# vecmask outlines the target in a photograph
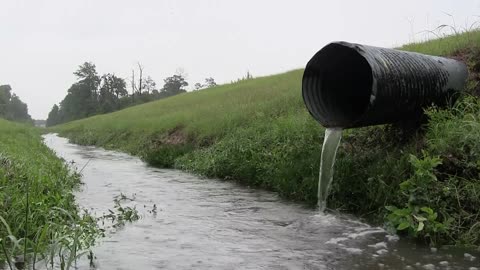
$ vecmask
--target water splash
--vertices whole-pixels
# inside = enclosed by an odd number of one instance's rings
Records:
[[[331,184],[333,180],[334,166],[336,154],[342,135],[342,128],[327,128],[325,131],[324,142],[322,148],[320,167],[319,177],[318,192],[318,201],[317,203],[320,211],[323,212],[326,207],[326,202]]]

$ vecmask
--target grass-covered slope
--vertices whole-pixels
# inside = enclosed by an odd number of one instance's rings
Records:
[[[70,172],[65,163],[56,156],[48,147],[43,144],[40,132],[30,126],[10,122],[0,119],[0,265],[4,260],[9,264],[14,264],[12,258],[20,254],[26,254],[30,261],[43,258],[46,251],[52,251],[54,257],[60,254],[75,254],[70,248],[80,251],[93,243],[96,229],[95,221],[87,216],[80,218],[73,194],[74,187],[79,184],[79,176]],[[44,261],[49,261],[46,257]]]
[[[75,142],[125,150],[142,157],[153,165],[179,168],[207,176],[230,179],[276,191],[284,197],[314,204],[316,199],[320,153],[324,129],[310,117],[304,106],[301,95],[301,69],[283,74],[250,80],[185,94],[112,113],[65,124],[54,129]],[[480,155],[480,104],[477,99],[464,95],[454,110],[429,110],[431,121],[421,130],[409,131],[393,126],[378,126],[345,131],[337,157],[335,179],[328,206],[379,221],[385,220],[390,227],[403,233],[433,241],[473,244],[480,244]],[[471,32],[424,43],[407,45],[401,49],[459,58],[467,61],[471,72],[467,92],[474,93],[477,89],[479,54],[480,32]]]

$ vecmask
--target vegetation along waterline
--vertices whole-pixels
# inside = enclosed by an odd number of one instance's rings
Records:
[[[27,260],[35,270],[35,264],[42,260],[42,265],[48,268],[57,268],[68,269],[79,255],[85,252],[94,244],[96,237],[103,234],[96,224],[96,220],[86,213],[81,213],[75,203],[73,191],[80,183],[79,174],[70,171],[65,163],[56,156],[53,151],[43,144],[40,132],[32,127],[24,124],[19,124],[0,119],[0,269],[3,262],[7,268],[12,269],[16,266],[20,268]]]
[[[318,170],[323,130],[307,113],[301,97],[301,85],[302,69],[283,74],[247,80],[180,95],[107,114],[67,123],[50,129],[78,143],[118,149],[140,156],[152,165],[178,168],[206,176],[237,180],[245,184],[274,190],[284,197],[314,205],[317,200]],[[418,44],[405,45],[402,49],[465,60],[469,68],[470,75],[466,93],[451,109],[430,108],[427,112],[429,120],[421,129],[408,128],[403,125],[387,125],[345,130],[337,155],[335,177],[328,203],[329,208],[355,214],[376,223],[384,223],[393,231],[434,244],[451,244],[480,245],[480,101],[475,97],[479,94],[480,32],[474,31]]]

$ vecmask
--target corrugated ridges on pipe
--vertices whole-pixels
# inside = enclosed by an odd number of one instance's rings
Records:
[[[455,93],[463,90],[468,73],[464,63],[451,59],[395,50],[362,45],[344,42],[335,42],[329,44],[319,51],[308,63],[304,73],[302,91],[304,100],[308,110],[316,120],[326,127],[337,127],[348,128],[396,122],[402,120],[408,120],[421,114],[424,108],[432,104],[443,106],[455,98]]]

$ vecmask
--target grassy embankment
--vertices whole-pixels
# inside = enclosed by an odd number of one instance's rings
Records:
[[[301,85],[302,69],[283,74],[244,81],[177,96],[112,113],[72,122],[53,128],[79,144],[88,144],[123,150],[140,156],[153,165],[179,168],[210,177],[238,180],[243,183],[276,191],[284,197],[312,204],[316,202],[320,150],[323,139],[323,128],[310,117],[301,99]],[[346,130],[337,156],[336,173],[328,207],[365,217],[374,222],[386,221],[388,225],[402,233],[436,242],[480,245],[480,101],[466,95],[461,97],[454,110],[429,110],[430,122],[423,129],[413,132],[389,125]],[[467,62],[472,73],[469,80],[468,93],[475,93],[478,81],[477,73],[480,69],[480,32],[472,32],[423,43],[407,45],[401,49],[437,55],[461,57]]]
[[[34,261],[43,260],[43,264],[48,263],[51,268],[63,266],[62,270],[67,269],[77,255],[90,246],[99,232],[96,226],[96,221],[87,215],[79,215],[72,191],[80,183],[78,174],[70,172],[65,163],[61,160],[47,147],[42,143],[41,134],[37,130],[30,126],[10,122],[0,119],[0,269],[3,261],[8,268],[14,268],[13,263],[20,267],[25,256],[31,265]],[[54,261],[62,265],[53,266]]]

